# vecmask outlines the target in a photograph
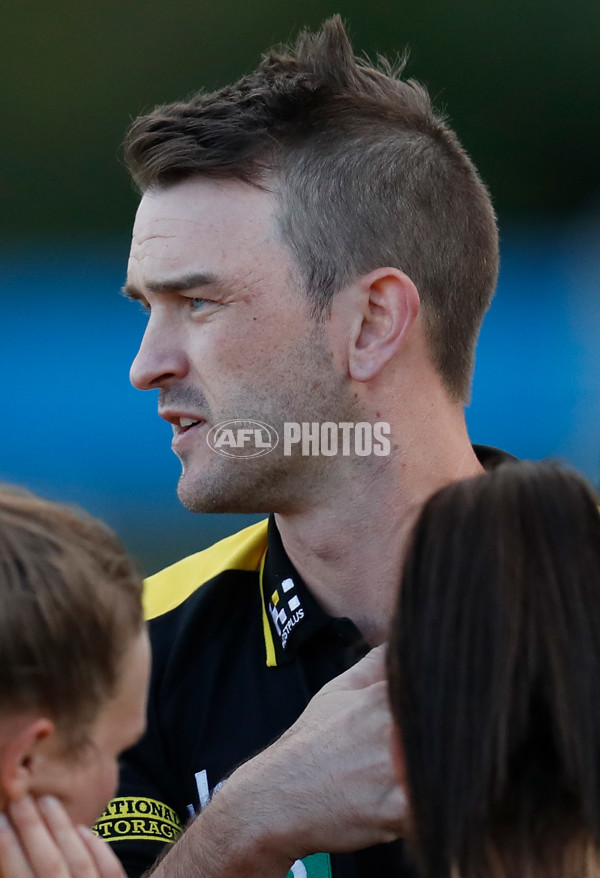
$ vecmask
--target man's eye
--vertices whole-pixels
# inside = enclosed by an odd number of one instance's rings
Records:
[[[207,302],[208,300],[198,297],[194,297],[189,299],[191,304],[190,306],[192,311],[195,312],[200,311]]]

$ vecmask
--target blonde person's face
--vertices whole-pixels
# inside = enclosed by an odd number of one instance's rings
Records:
[[[118,760],[121,753],[136,742],[144,732],[146,721],[146,709],[150,667],[150,647],[145,629],[135,640],[124,656],[122,677],[115,695],[101,710],[89,731],[88,742],[79,753],[69,753],[59,735],[52,745],[53,751],[48,752],[45,772],[31,790],[33,796],[52,795],[60,799],[73,821],[79,824],[92,825],[101,813],[115,791],[118,780]]]

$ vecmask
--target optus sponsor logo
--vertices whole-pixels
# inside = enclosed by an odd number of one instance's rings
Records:
[[[261,456],[269,453],[275,449],[280,441],[277,431],[271,426],[256,420],[240,419],[235,419],[219,423],[211,428],[206,437],[207,444],[218,454],[229,457],[250,458]]]

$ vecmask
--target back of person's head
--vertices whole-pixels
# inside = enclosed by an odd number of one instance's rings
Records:
[[[86,731],[119,684],[123,657],[142,630],[141,577],[115,535],[101,523],[69,507],[41,499],[28,493],[0,486],[0,719],[20,714],[42,714],[51,717],[75,751],[86,741]]]
[[[256,70],[213,94],[199,93],[187,101],[162,106],[133,122],[126,139],[126,159],[134,179],[142,191],[169,186],[198,175],[243,181],[271,190],[276,197],[278,230],[294,259],[300,284],[312,300],[316,317],[328,312],[333,295],[348,283],[379,267],[392,266],[405,272],[418,288],[432,359],[453,399],[468,398],[477,332],[495,289],[498,265],[497,228],[489,195],[475,168],[444,119],[433,111],[428,93],[418,82],[401,80],[402,64],[395,70],[383,61],[378,69],[355,57],[341,20],[336,15],[317,34],[301,33],[294,47],[268,52]]]
[[[592,491],[577,475],[550,464],[505,464],[493,472],[445,488],[428,500],[416,525],[406,560],[388,658],[391,703],[401,742],[410,802],[416,855],[425,878],[589,878],[600,873],[600,517]]]

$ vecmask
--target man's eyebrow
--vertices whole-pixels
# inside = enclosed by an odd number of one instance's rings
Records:
[[[192,290],[211,285],[216,285],[219,281],[218,277],[214,274],[209,272],[196,272],[177,277],[163,279],[154,281],[150,280],[146,282],[145,286],[149,291],[157,294]],[[127,283],[121,289],[121,294],[130,299],[137,300],[145,299],[143,295],[133,284]]]

